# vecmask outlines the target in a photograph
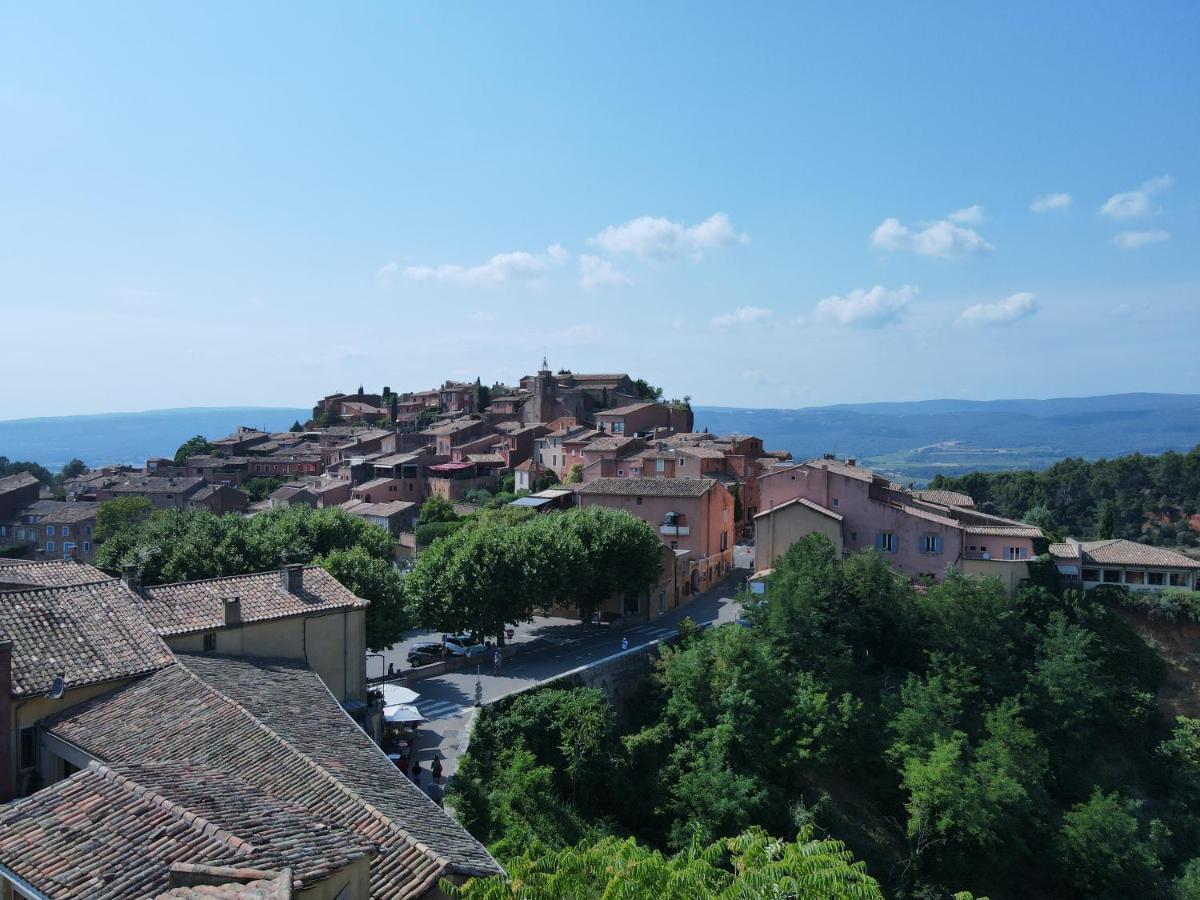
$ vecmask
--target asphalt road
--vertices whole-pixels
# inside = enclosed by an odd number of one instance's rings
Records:
[[[493,672],[491,660],[480,658],[479,672],[466,670],[412,682],[411,687],[420,694],[416,707],[429,721],[421,727],[417,756],[426,772],[435,755],[442,759],[445,776],[453,775],[458,753],[458,745],[475,701],[475,687],[478,680],[485,703],[526,689],[540,682],[593,663],[619,652],[622,637],[627,638],[632,649],[672,634],[685,616],[700,624],[722,624],[735,620],[738,608],[733,599],[752,562],[752,548],[736,547],[735,564],[739,567],[726,579],[682,606],[650,622],[632,621],[612,626],[584,625],[574,619],[540,617],[518,627],[512,643],[523,645],[517,655],[504,661],[499,672]],[[408,668],[405,655],[412,644],[441,638],[437,632],[422,631],[409,634],[403,642],[368,660],[368,675],[381,675],[390,662],[398,674]]]

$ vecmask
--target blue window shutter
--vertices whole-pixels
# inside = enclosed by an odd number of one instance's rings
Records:
[[[883,534],[877,534],[875,541],[875,547],[878,551],[883,549]]]
[[[934,537],[934,553],[942,553],[942,537],[939,535]]]

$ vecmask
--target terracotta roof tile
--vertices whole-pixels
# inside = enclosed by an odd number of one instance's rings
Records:
[[[446,873],[493,874],[501,871],[485,850],[389,762],[379,747],[342,711],[317,675],[293,662],[180,654],[179,663],[71,709],[48,724],[50,733],[111,766],[161,760],[220,769],[285,806],[298,808],[311,820],[345,832],[378,848],[371,865],[372,897],[418,897]]]
[[[28,472],[21,472],[0,478],[0,494],[26,487],[38,483],[38,479],[33,475]]]
[[[942,505],[970,508],[974,506],[973,498],[963,493],[945,490],[918,490],[913,492],[914,496],[924,501]]]
[[[32,588],[78,585],[112,580],[109,575],[90,565],[71,559],[36,561],[14,559],[12,560],[0,560],[0,581],[24,582]]]
[[[67,689],[139,675],[167,665],[173,660],[170,651],[139,610],[132,595],[120,580],[113,579],[93,583],[0,593],[0,635],[13,641],[13,696],[25,696],[48,693],[57,675],[62,672]]]
[[[700,497],[707,493],[716,483],[712,478],[600,478],[578,487],[578,494],[605,496],[652,496],[675,497]]]
[[[759,513],[754,516],[755,519],[770,515],[797,504],[801,505],[835,520],[839,522],[843,520],[843,516],[806,498],[796,498]]]
[[[980,525],[964,524],[963,528],[967,535],[1010,537],[1039,538],[1043,536],[1041,529],[1035,526],[1018,524],[1006,525]]]
[[[1099,565],[1140,566],[1183,569],[1200,569],[1200,562],[1185,555],[1169,550],[1122,539],[1113,539],[1080,543],[1085,561]],[[1055,544],[1050,550],[1056,556],[1060,555],[1058,548],[1065,550],[1067,545]],[[1062,556],[1067,556],[1066,552],[1062,552]]]
[[[304,566],[302,589],[293,594],[284,589],[282,572],[277,571],[147,587],[142,588],[138,598],[139,606],[159,633],[169,636],[224,627],[225,599],[239,597],[241,621],[247,623],[342,609],[367,608],[368,601],[358,598],[326,571],[316,566]]]

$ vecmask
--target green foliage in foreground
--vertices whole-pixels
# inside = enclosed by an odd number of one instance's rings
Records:
[[[663,854],[707,846],[758,827],[782,840],[800,839],[809,825],[844,842],[894,897],[927,900],[963,887],[992,896],[1108,897],[1186,895],[1200,874],[1189,861],[1200,856],[1200,720],[1161,721],[1153,701],[1163,673],[1160,659],[1101,599],[1040,585],[1027,588],[1013,602],[1000,584],[953,577],[918,592],[871,552],[842,560],[827,539],[813,535],[799,542],[778,562],[765,594],[744,611],[749,624],[699,631],[685,624],[642,693],[612,714],[600,715],[594,692],[581,688],[535,692],[490,708],[478,718],[470,752],[461,760],[451,804],[504,863],[534,847],[549,858],[578,843],[630,837]]]
[[[679,852],[668,856],[627,839],[608,837],[597,842],[545,853],[529,852],[508,862],[509,878],[476,879],[459,888],[443,882],[446,893],[469,900],[584,900],[588,898],[626,897],[665,900],[791,898],[798,900],[883,900],[879,885],[838,841],[814,839],[812,826],[805,826],[794,841],[781,842],[758,828],[706,845],[696,840]]]
[[[394,645],[407,623],[400,576],[391,566],[392,540],[386,530],[336,508],[313,509],[304,505],[267,510],[251,518],[231,514],[216,516],[202,509],[162,510],[142,520],[132,516],[98,547],[95,565],[117,575],[127,563],[139,565],[142,582],[149,585],[261,572],[279,568],[283,561],[323,563],[346,586],[372,604],[367,621],[367,645],[373,650]]]

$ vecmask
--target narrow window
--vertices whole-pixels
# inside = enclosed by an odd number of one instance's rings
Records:
[[[213,652],[216,648],[215,632],[204,633],[203,642],[203,650],[206,652]]]

